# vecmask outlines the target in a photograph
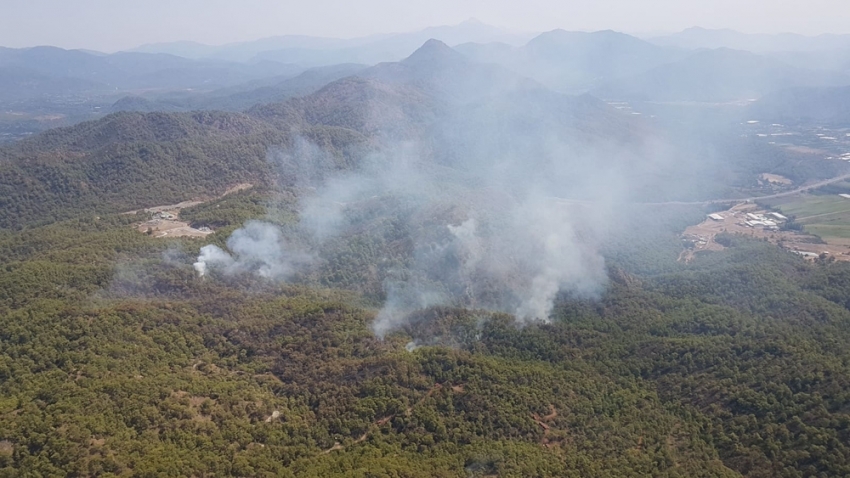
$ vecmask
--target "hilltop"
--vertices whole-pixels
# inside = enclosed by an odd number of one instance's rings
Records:
[[[5,227],[44,222],[88,211],[118,211],[186,200],[205,191],[215,196],[229,185],[242,182],[269,185],[271,170],[265,156],[270,148],[288,149],[299,135],[313,140],[350,167],[358,163],[364,145],[372,141],[387,142],[416,139],[428,143],[434,125],[450,114],[457,119],[479,107],[479,101],[499,95],[517,102],[501,106],[507,111],[521,103],[535,102],[540,108],[551,108],[553,118],[594,123],[600,135],[594,142],[604,139],[606,126],[613,129],[606,136],[615,137],[620,126],[604,118],[617,118],[607,106],[599,102],[574,102],[559,95],[547,96],[540,85],[499,67],[472,62],[440,42],[430,41],[402,62],[381,64],[332,82],[312,94],[276,103],[258,105],[242,113],[210,112],[178,113],[116,113],[99,120],[57,129],[0,149],[3,164],[0,168],[7,206],[0,222]],[[590,139],[580,126],[570,133],[578,140]],[[422,159],[440,161],[448,152],[437,151]]]

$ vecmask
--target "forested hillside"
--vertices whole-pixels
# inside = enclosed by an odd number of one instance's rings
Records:
[[[3,271],[0,422],[3,474],[130,476],[158,475],[321,476],[329,474],[559,476],[839,476],[847,473],[847,313],[844,294],[850,272],[845,264],[811,264],[764,243],[733,239],[729,251],[708,255],[687,266],[676,263],[675,236],[662,230],[700,211],[678,212],[641,243],[613,244],[610,259],[611,285],[598,301],[560,297],[551,324],[515,328],[510,317],[484,311],[443,308],[427,309],[405,330],[378,341],[368,328],[375,309],[354,293],[317,284],[282,286],[255,280],[197,280],[188,257],[198,245],[190,241],[161,242],[131,230],[127,216],[65,221],[20,233],[7,233],[2,240]],[[230,207],[234,224],[252,215],[250,192],[205,207]],[[335,264],[339,274],[356,265],[355,256],[368,252],[351,245],[348,260]],[[408,352],[404,343],[418,339],[424,346]]]
[[[592,96],[563,96],[495,65],[477,64],[437,42],[430,42],[405,61],[381,65],[331,83],[309,95],[255,106],[242,113],[209,111],[177,113],[118,112],[96,121],[61,128],[0,148],[0,227],[15,228],[96,213],[119,212],[202,197],[215,197],[234,184],[249,183],[264,187],[292,180],[290,172],[275,167],[269,157],[275,151],[290,155],[302,139],[334,158],[330,167],[340,170],[351,169],[381,145],[395,147],[406,142],[414,144],[418,161],[443,165],[461,172],[487,170],[498,155],[535,162],[541,169],[587,169],[582,156],[598,157],[598,166],[622,170],[641,200],[712,199],[729,193],[729,187],[746,186],[761,172],[775,170],[802,183],[810,177],[827,177],[843,165],[800,161],[800,155],[741,142],[731,130],[707,139],[694,130],[682,141],[680,131],[666,129],[659,121],[625,115]],[[688,178],[684,181],[670,181],[671,177]]]
[[[98,121],[50,131],[31,140],[19,142],[0,151],[0,226],[14,228],[104,212],[121,212],[162,204],[174,203],[197,197],[215,197],[237,183],[249,183],[259,186],[271,184],[278,173],[268,158],[271,148],[288,148],[300,137],[322,146],[324,151],[340,158],[353,155],[367,141],[354,131],[326,126],[313,126],[296,118],[286,132],[261,119],[238,113],[199,112],[195,113],[118,113]]]
[[[699,252],[691,262],[679,262],[682,231],[717,209],[699,200],[745,196],[763,172],[784,173],[796,184],[842,172],[843,163],[816,160],[717,129],[698,142],[659,121],[624,112],[591,96],[563,96],[494,65],[477,65],[434,42],[407,60],[334,81],[309,95],[252,107],[245,112],[118,112],[99,120],[43,133],[0,150],[0,476],[310,476],[453,477],[532,476],[803,477],[850,476],[850,263],[820,258],[811,261],[753,237],[718,234],[722,250]],[[128,212],[193,199],[202,200],[177,214],[191,226],[212,228],[199,237],[156,237],[138,226],[153,218],[151,212]]]

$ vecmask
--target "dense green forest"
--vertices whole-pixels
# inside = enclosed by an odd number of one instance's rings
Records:
[[[295,130],[278,130],[266,122],[238,113],[199,112],[195,113],[119,113],[98,121],[50,131],[34,138],[0,149],[0,227],[17,228],[101,213],[122,212],[149,206],[174,203],[193,198],[217,196],[233,185],[247,182],[258,186],[277,184],[279,172],[268,156],[272,150],[289,148],[300,138],[316,145],[342,165],[352,161],[366,145],[365,138],[353,131],[334,127],[305,125]]]
[[[254,106],[242,113],[209,111],[177,113],[118,112],[97,120],[55,129],[0,148],[0,229],[19,229],[68,219],[127,211],[192,199],[217,197],[233,185],[247,182],[261,187],[292,186],[292,168],[281,160],[307,142],[322,155],[321,169],[328,171],[351,170],[376,151],[408,142],[417,144],[416,155],[424,162],[459,171],[489,168],[493,157],[501,155],[539,160],[552,153],[552,138],[558,137],[557,147],[573,151],[560,157],[579,162],[582,155],[595,156],[601,168],[626,168],[637,199],[646,201],[699,200],[769,194],[758,183],[758,176],[765,172],[783,175],[796,184],[833,177],[848,170],[845,162],[819,160],[751,138],[741,138],[739,132],[712,118],[708,132],[700,115],[675,113],[676,121],[640,121],[622,114],[592,96],[568,97],[528,84],[504,72],[454,58],[457,53],[443,45],[443,49],[414,55],[402,62],[378,65],[357,76],[337,80],[307,96]],[[462,101],[457,98],[481,89],[500,96],[498,101]],[[628,161],[622,151],[633,152],[638,156]]]
[[[488,103],[473,94],[480,78],[451,83],[466,66],[434,44],[412,61],[380,65],[363,77],[341,79],[310,95],[235,113],[118,113],[90,123],[50,131],[0,149],[0,476],[200,476],[360,476],[364,477],[503,476],[833,477],[850,475],[850,264],[824,260],[810,262],[766,242],[726,234],[718,239],[725,251],[698,253],[690,263],[676,262],[683,246],[679,234],[711,211],[688,201],[776,192],[756,179],[763,172],[783,174],[797,184],[841,174],[845,163],[816,161],[745,138],[656,144],[656,124],[624,115],[593,97],[564,97],[532,85]],[[553,231],[550,243],[567,236],[566,252],[596,241],[604,284],[594,296],[567,288],[556,295],[550,321],[519,322],[503,309],[448,300],[421,305],[381,339],[372,327],[389,297],[388,278],[414,276],[418,255],[444,247],[434,239],[467,225],[465,207],[480,206],[483,236],[514,220],[517,234],[561,215],[523,217],[539,206],[610,225]],[[212,268],[200,275],[194,263],[206,247],[230,248],[231,235],[256,218],[270,225],[295,249],[310,244],[311,265],[277,280]],[[548,190],[545,200],[524,209],[513,195],[553,171],[572,181],[572,170],[612,172],[620,167],[656,178],[626,177],[637,192],[676,203],[613,204],[609,218],[584,202],[562,197],[572,183]],[[151,215],[125,212],[192,199],[205,202],[179,211],[182,221],[215,229],[204,239],[156,238],[135,228]],[[333,216],[348,226],[322,238],[297,227],[330,176],[361,195],[335,195],[318,216]],[[368,189],[361,175],[381,169],[381,151],[402,151],[403,174],[386,174],[402,186]],[[417,181],[424,178],[437,201],[417,205]],[[475,72],[513,85],[515,79],[486,67]],[[592,184],[615,196],[617,174]],[[502,183],[474,170],[505,167]],[[476,298],[501,291],[495,280],[484,283]],[[254,187],[223,196],[240,182]],[[437,259],[459,262],[457,253]],[[477,98],[464,103],[451,94]]]
[[[379,341],[369,329],[378,301],[352,288],[317,276],[299,284],[282,285],[248,277],[198,279],[190,266],[200,241],[152,239],[129,228],[134,218],[116,215],[70,220],[1,235],[0,293],[0,464],[3,476],[651,476],[843,476],[850,473],[850,417],[847,412],[850,371],[847,295],[850,266],[808,262],[765,243],[730,236],[727,251],[703,255],[688,266],[675,262],[678,244],[674,231],[703,212],[685,207],[662,214],[641,238],[608,244],[610,286],[599,300],[559,297],[553,323],[518,328],[510,317],[485,311],[444,308],[425,309],[406,329]],[[188,210],[185,217],[201,219],[212,210],[226,210],[213,243],[260,210],[269,198],[254,190]],[[357,271],[362,251],[353,250],[335,262],[337,272]],[[409,352],[404,345],[417,338],[426,345]]]

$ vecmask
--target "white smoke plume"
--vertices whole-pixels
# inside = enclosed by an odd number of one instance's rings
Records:
[[[539,320],[548,322],[556,294],[563,289],[584,296],[594,295],[599,292],[606,280],[604,260],[596,248],[600,242],[598,226],[595,220],[602,212],[584,212],[541,198],[527,201],[514,211],[513,231],[520,235],[521,244],[526,246],[520,251],[531,270],[531,280],[523,285],[520,297],[521,301],[514,313],[519,321]]]
[[[249,272],[268,279],[283,280],[288,279],[311,260],[311,256],[307,253],[289,245],[278,226],[263,221],[249,221],[241,228],[234,231],[227,241],[228,252],[214,245],[208,245],[201,248],[197,261],[193,265],[200,276],[204,276],[212,269],[218,269],[228,275]]]
[[[453,104],[453,110],[421,132],[422,137],[397,143],[375,142],[379,151],[363,156],[335,156],[300,137],[290,149],[270,153],[270,160],[281,168],[281,187],[295,191],[299,199],[299,224],[291,230],[305,241],[286,241],[278,228],[266,223],[248,223],[227,241],[228,252],[214,246],[204,246],[195,266],[200,275],[217,268],[228,274],[249,272],[275,279],[288,280],[308,265],[319,267],[336,247],[335,261],[357,256],[359,269],[376,269],[368,278],[383,286],[384,302],[371,327],[379,338],[404,327],[417,310],[443,305],[512,313],[520,324],[551,320],[555,302],[561,292],[590,298],[603,292],[607,280],[606,267],[599,249],[610,230],[616,227],[614,205],[627,200],[631,189],[652,187],[639,174],[651,169],[663,170],[670,161],[662,148],[633,139],[643,133],[612,111],[587,124],[582,119],[586,111],[595,112],[598,105],[586,98],[570,99],[531,90],[487,101]],[[404,239],[374,240],[369,234],[381,235],[385,225]],[[360,244],[345,243],[352,238],[366,239]],[[605,122],[621,123],[621,127],[609,127]],[[292,244],[310,243],[301,250]],[[375,251],[374,243],[389,250]]]
[[[317,173],[308,166],[298,166],[299,160],[328,165],[314,147],[300,143],[297,149],[272,160],[307,175],[292,183],[300,188],[299,223],[291,231],[308,239],[309,246],[294,246],[303,242],[287,241],[279,227],[266,222],[252,221],[235,231],[227,241],[227,251],[211,244],[202,248],[194,266],[201,277],[216,269],[227,275],[249,272],[273,280],[287,280],[314,263],[330,239],[344,239],[363,228],[361,216],[368,216],[369,204],[394,199],[404,204],[402,211],[389,209],[406,225],[413,247],[411,262],[382,278],[386,300],[371,327],[379,338],[404,326],[410,313],[434,306],[447,305],[514,313],[519,323],[549,320],[557,294],[562,290],[586,296],[600,293],[606,281],[604,262],[596,248],[610,221],[604,201],[591,208],[570,206],[549,196],[564,174],[562,164],[548,170],[516,172],[521,168],[514,160],[503,160],[494,168],[481,167],[472,171],[438,167],[419,160],[419,146],[407,142],[366,158],[358,171]],[[609,173],[604,177],[607,185],[617,185]],[[558,148],[551,154],[564,154]]]
[[[197,261],[192,265],[201,278],[206,275],[210,267],[215,267],[230,271],[235,261],[232,256],[217,246],[213,245],[208,245],[201,248]]]
[[[483,254],[483,247],[480,239],[476,234],[476,230],[477,224],[474,218],[469,218],[457,227],[450,224],[447,226],[451,234],[453,235],[458,246],[458,256],[461,263],[461,271],[465,276],[469,276],[475,269],[482,258]]]
[[[607,279],[603,258],[596,248],[603,232],[604,212],[578,209],[541,197],[499,206],[489,211],[484,205],[469,213],[485,216],[486,228],[481,232],[476,218],[469,218],[457,225],[449,224],[446,228],[449,233],[441,243],[427,243],[417,255],[415,264],[408,275],[387,284],[387,301],[373,324],[373,331],[380,337],[405,325],[411,312],[434,305],[452,305],[500,311],[513,314],[521,324],[539,321],[548,322],[558,293],[564,289],[577,296],[592,297],[601,293]]]

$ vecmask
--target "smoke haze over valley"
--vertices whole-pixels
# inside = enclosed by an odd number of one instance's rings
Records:
[[[378,0],[355,4],[250,2],[13,2],[0,7],[0,151],[0,476],[339,476],[470,477],[519,476],[814,477],[850,475],[850,35],[845,4],[823,0],[808,3],[647,1],[393,4]]]

